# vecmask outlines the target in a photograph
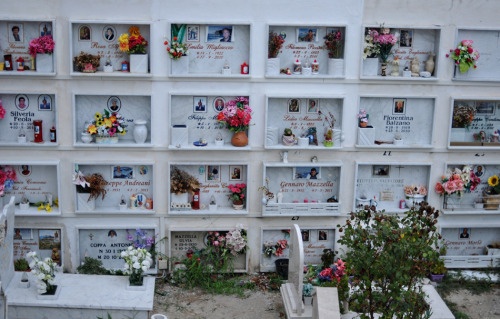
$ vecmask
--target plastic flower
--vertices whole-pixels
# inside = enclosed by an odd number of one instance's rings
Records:
[[[119,47],[122,52],[128,53],[129,51],[129,44],[128,46],[129,41],[129,39],[128,41],[129,35],[126,33],[125,33],[121,35],[118,40],[119,44]]]
[[[2,107],[2,103],[0,99],[0,119],[4,119],[4,117],[6,113],[5,109]]]
[[[95,120],[97,120],[97,121],[102,119],[102,115],[98,112],[96,112],[95,116]]]
[[[217,121],[222,124],[231,131],[240,132],[247,130],[250,124],[252,109],[250,108],[248,99],[244,97],[239,97],[234,100],[227,102],[224,110],[219,113],[217,117]]]
[[[466,73],[472,66],[475,70],[477,67],[476,62],[480,56],[479,52],[473,48],[472,49],[473,41],[471,40],[462,40],[457,46],[456,50],[450,50],[450,54],[445,55],[455,60],[455,64],[459,66],[460,73]]]
[[[140,35],[140,33],[139,28],[135,26],[131,26],[129,29],[129,32],[131,36],[135,36],[136,37]]]
[[[495,175],[490,177],[489,177],[488,181],[488,185],[493,187],[498,185],[499,183],[499,179],[497,175]]]
[[[36,57],[37,53],[46,54],[50,54],[54,51],[55,43],[51,35],[46,35],[38,38],[36,38],[30,41],[29,46],[29,52],[31,56]]]

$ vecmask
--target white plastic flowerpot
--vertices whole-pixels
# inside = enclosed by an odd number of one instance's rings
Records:
[[[188,56],[183,56],[179,59],[171,59],[171,75],[179,75],[188,74],[189,72],[189,61]]]
[[[95,210],[95,199],[88,200],[90,195],[89,193],[77,193],[77,206],[79,211],[91,211]]]
[[[143,74],[148,73],[148,54],[131,54],[130,57],[130,72],[133,73]]]
[[[378,71],[378,67],[379,63],[378,62],[378,58],[368,58],[364,60],[363,65],[363,75],[368,76],[377,76]]]
[[[266,68],[266,75],[271,76],[276,76],[280,74],[280,58],[269,58],[267,59]]]
[[[53,54],[37,54],[36,57],[36,71],[42,73],[52,73],[53,71]]]
[[[344,74],[344,59],[328,59],[328,74],[334,77],[342,77]]]

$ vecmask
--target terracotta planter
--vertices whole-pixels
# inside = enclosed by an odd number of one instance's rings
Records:
[[[361,127],[367,127],[368,123],[366,122],[360,122],[359,125]]]
[[[238,147],[243,147],[248,145],[248,138],[245,132],[244,131],[242,132],[236,132],[233,136],[231,140],[232,145]]]

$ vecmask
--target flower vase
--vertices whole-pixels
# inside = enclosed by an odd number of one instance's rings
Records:
[[[142,291],[146,290],[146,285],[144,285],[144,278],[142,275],[142,270],[141,272],[133,271],[133,272],[129,274],[129,282],[126,289],[128,290],[137,291]]]
[[[189,60],[188,56],[183,56],[179,59],[172,59],[171,62],[171,75],[179,75],[188,74],[189,72]]]
[[[487,193],[483,191],[483,195],[484,209],[489,210],[497,210],[499,209],[500,199],[500,194],[487,194]]]
[[[420,204],[424,199],[425,197],[424,195],[416,194],[414,195],[406,195],[406,206],[409,208],[413,207],[417,207],[418,208]]]
[[[53,54],[40,54],[40,53],[36,55],[36,71],[42,73],[52,73],[53,71]]]
[[[269,58],[267,59],[266,68],[266,75],[269,76],[278,76],[280,73],[280,58]]]
[[[428,59],[425,63],[425,71],[429,72],[432,75],[433,72],[435,67],[434,56],[434,54],[432,53],[430,54],[429,55]]]
[[[134,122],[134,128],[133,133],[134,139],[137,144],[144,144],[147,138],[148,132],[146,125],[146,120],[138,119],[137,118]]]
[[[366,128],[368,125],[368,123],[366,122],[359,122],[359,126],[363,128]]]
[[[303,296],[304,300],[304,305],[307,306],[312,306],[312,302],[313,298],[312,296]]]
[[[388,64],[386,63],[381,63],[381,76],[387,76],[387,68]]]
[[[378,70],[378,58],[366,58],[363,64],[363,75],[368,76],[377,76]]]
[[[461,207],[461,199],[458,194],[453,194],[451,195],[445,195],[444,202],[444,208],[449,209],[456,209]]]
[[[81,135],[81,139],[83,143],[88,144],[92,142],[93,138],[91,134],[86,132],[82,132]]]
[[[60,288],[59,290],[57,285],[53,285],[53,291],[44,293],[45,294],[37,294],[36,297],[39,300],[54,300],[58,299],[59,294],[61,289]]]
[[[243,132],[236,132],[233,136],[231,140],[232,145],[238,147],[243,147],[248,145],[248,138],[244,130]]]
[[[294,146],[295,144],[295,135],[288,136],[284,135],[282,135],[282,141],[285,146]]]
[[[233,202],[233,209],[238,210],[242,210],[244,206],[243,204],[234,204]]]
[[[328,61],[328,74],[334,77],[342,77],[344,72],[344,59],[339,59],[329,58]]]
[[[148,54],[130,54],[130,72],[133,73],[143,74],[148,73]]]

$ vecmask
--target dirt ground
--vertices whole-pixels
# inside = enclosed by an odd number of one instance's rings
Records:
[[[236,295],[229,296],[206,294],[199,290],[188,290],[170,285],[157,280],[154,306],[152,314],[164,314],[170,319],[248,319],[252,318],[267,319],[285,319],[285,312],[279,291],[246,290],[243,298]],[[468,315],[470,319],[500,319],[500,289],[493,289],[492,291],[478,295],[474,295],[466,290],[457,290],[447,296],[447,301],[454,303],[456,310]]]

